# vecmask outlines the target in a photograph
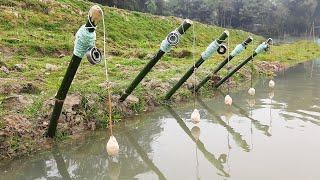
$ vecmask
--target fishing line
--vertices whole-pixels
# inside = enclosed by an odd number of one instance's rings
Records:
[[[106,45],[107,47],[106,40],[106,30],[104,13],[102,9],[98,6],[103,18],[102,17],[103,27],[103,34],[104,46],[103,51],[104,61],[105,75],[107,86],[108,101],[109,119],[109,128],[111,136],[110,137],[107,143],[107,148],[106,146],[107,152],[110,156],[114,156],[118,155],[119,151],[119,147],[118,143],[116,139],[113,135],[113,130],[112,113],[112,109],[111,90],[111,84],[109,81],[108,68],[106,54]]]
[[[227,90],[228,92],[226,96],[225,97],[225,104],[231,106],[232,104],[232,99],[230,95],[229,96],[230,92],[230,77],[227,81]],[[227,47],[228,45],[227,52],[227,57],[228,55],[227,59],[228,57],[227,68],[228,74],[229,74],[231,70],[230,67],[230,57],[229,59],[230,55],[230,39],[231,35],[229,35],[227,42]]]

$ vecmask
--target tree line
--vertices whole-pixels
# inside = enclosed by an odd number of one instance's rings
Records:
[[[196,20],[204,23],[217,25],[223,27],[244,29],[253,32],[264,35],[271,35],[275,36],[290,35],[297,36],[309,34],[314,23],[320,27],[320,0],[236,0],[91,0],[93,1],[108,6],[131,10],[167,16],[169,15]]]

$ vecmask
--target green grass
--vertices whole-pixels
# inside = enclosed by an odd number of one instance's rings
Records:
[[[33,122],[37,122],[37,117],[50,113],[51,109],[44,109],[43,106],[45,101],[55,96],[72,55],[74,34],[81,25],[85,23],[87,13],[92,4],[86,1],[70,0],[61,0],[44,3],[34,0],[1,0],[0,6],[0,61],[5,63],[11,70],[15,64],[23,64],[27,67],[21,72],[11,71],[9,75],[0,72],[1,85],[33,83],[40,89],[41,93],[29,95],[34,100],[33,104],[19,112],[3,108],[0,103],[0,117],[10,114],[19,113],[28,118]],[[107,7],[103,7],[105,14],[107,37],[108,68],[111,81],[115,84],[113,94],[120,94],[129,84],[149,60],[147,57],[154,55],[157,51],[161,42],[166,36],[170,32],[180,25],[183,20],[173,17],[161,17],[148,14],[117,9]],[[166,54],[146,77],[144,81],[154,80],[158,83],[163,84],[168,83],[172,87],[176,78],[180,78],[193,64],[210,43],[222,33],[224,29],[220,27],[205,25],[194,21],[194,26],[190,28],[182,38],[180,44],[172,51],[179,52],[186,50],[194,53],[195,60],[191,56],[184,58],[175,58],[173,52]],[[105,104],[106,90],[101,88],[99,84],[105,81],[105,72],[103,63],[93,66],[84,58],[69,92],[70,93],[79,92],[86,101],[93,95],[97,95],[96,104],[90,107],[84,102],[83,108],[86,113],[86,119],[94,119],[102,126],[108,126],[108,114]],[[257,56],[256,61],[279,62],[288,66],[294,65],[300,62],[312,59],[320,56],[320,46],[306,41],[301,41],[291,44],[274,45],[270,52]],[[147,96],[151,96],[156,102],[160,103],[166,93],[160,89],[139,85],[133,93],[140,99],[139,103],[129,105],[134,114],[140,112],[148,107]],[[200,79],[206,75],[225,58],[220,55],[216,55],[207,61],[197,70],[197,77]],[[229,46],[232,49],[247,38],[252,33],[230,29]],[[254,41],[245,52],[231,62],[232,67],[250,55],[255,47],[266,38],[254,35]],[[102,25],[99,24],[97,32],[97,46],[103,50],[103,36]],[[59,66],[59,70],[54,72],[48,72],[44,69],[47,63]],[[191,95],[187,88],[181,88],[176,94],[185,98]],[[243,80],[243,74],[237,73],[233,78],[239,85]],[[115,110],[114,119],[121,119],[125,113]],[[65,139],[69,134],[65,132],[59,132],[59,139]],[[13,149],[17,148],[17,140],[14,138],[10,140]],[[193,49],[193,29],[196,37],[195,45]],[[7,96],[6,94],[0,94],[0,102]],[[258,72],[262,75],[270,75],[270,72]],[[223,69],[220,74],[224,75],[228,72]],[[64,58],[57,58],[61,54],[66,54]],[[0,121],[0,129],[6,126]],[[203,92],[209,89],[207,85]],[[98,113],[101,109],[103,114]],[[244,69],[248,70],[249,66]]]

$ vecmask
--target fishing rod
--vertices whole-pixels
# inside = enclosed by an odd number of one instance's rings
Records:
[[[102,59],[102,55],[100,50],[95,46],[96,34],[95,30],[98,22],[103,18],[103,10],[97,5],[95,5],[90,8],[86,24],[80,27],[76,34],[76,38],[72,57],[62,82],[58,91],[55,97],[55,102],[52,114],[51,115],[49,126],[46,136],[51,137],[51,138],[55,136],[58,122],[62,109],[63,105],[72,82],[79,66],[83,57],[86,55],[90,63],[94,65],[100,63]]]
[[[214,69],[212,73],[205,77],[195,88],[196,93],[200,88],[210,80],[214,74],[216,74],[229,62],[235,57],[239,55],[241,53],[246,49],[248,44],[250,44],[253,40],[253,39],[250,35],[245,41],[235,47],[235,49],[231,52],[230,56],[225,59],[224,61],[219,64],[219,66]]]
[[[121,102],[125,101],[126,99],[138,85],[142,80],[151,70],[156,63],[161,59],[164,54],[169,52],[171,50],[172,46],[176,46],[179,43],[181,35],[183,35],[190,27],[193,23],[190,19],[186,19],[177,29],[168,34],[168,35],[162,42],[159,50],[157,53],[149,62],[140,72],[121,96],[119,100]]]
[[[166,105],[165,107],[174,118],[180,126],[189,137],[192,141],[196,143],[198,149],[203,153],[205,158],[215,167],[222,173],[224,177],[230,177],[230,176],[224,169],[224,165],[223,167],[222,162],[217,159],[214,154],[213,154],[206,149],[202,141],[196,139],[192,134],[188,127],[187,127],[185,123],[179,116],[171,107]]]
[[[241,63],[235,68],[226,76],[218,82],[215,86],[215,88],[218,88],[227,80],[234,74],[239,70],[251,60],[256,56],[261,53],[264,52],[268,51],[270,45],[272,41],[272,40],[270,37],[268,40],[259,45],[250,57],[249,57]]]
[[[231,127],[226,123],[210,108],[198,97],[197,96],[197,100],[201,106],[205,108],[210,114],[214,116],[216,120],[214,121],[216,122],[220,125],[224,127],[229,132],[227,133],[231,134],[234,140],[244,151],[249,152],[250,150],[248,143],[243,139],[241,134],[237,132]]]
[[[172,96],[194,72],[195,70],[196,69],[200,67],[207,59],[211,58],[214,53],[217,52],[224,54],[226,51],[226,47],[220,45],[228,38],[229,34],[229,30],[225,30],[220,36],[219,38],[213,41],[201,55],[201,56],[197,62],[187,71],[184,75],[175,85],[166,95],[165,98],[165,100],[169,100]]]

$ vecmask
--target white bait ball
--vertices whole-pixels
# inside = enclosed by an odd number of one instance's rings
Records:
[[[107,141],[107,145],[106,147],[108,155],[113,156],[117,156],[119,152],[119,146],[117,141],[115,137],[114,136],[110,136],[108,143]]]
[[[254,88],[250,88],[248,91],[248,94],[252,96],[256,95],[255,94],[255,89]]]
[[[194,110],[191,115],[191,119],[194,124],[196,124],[200,122],[200,115],[199,110],[195,109]]]
[[[225,104],[231,106],[232,104],[232,97],[231,99],[230,95],[226,95],[225,98]]]
[[[274,88],[275,86],[275,82],[272,80],[269,81],[269,86],[270,88]]]

